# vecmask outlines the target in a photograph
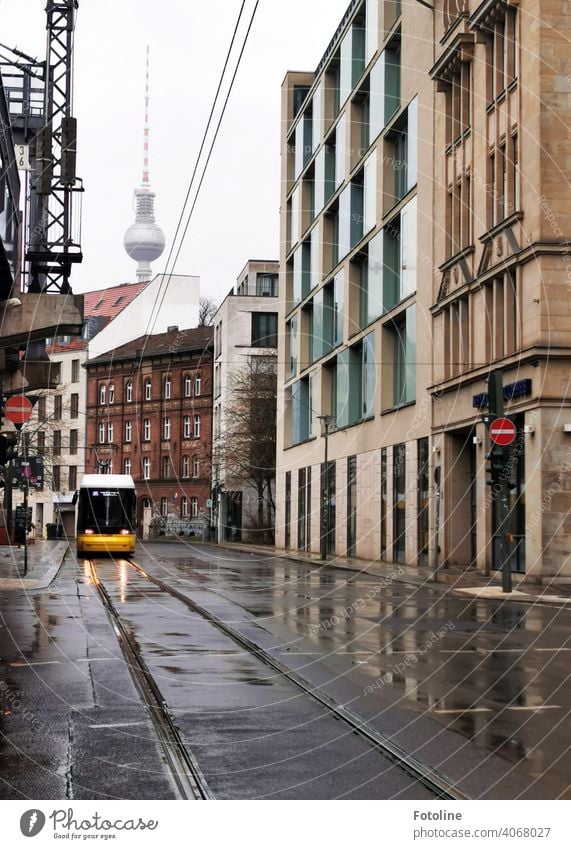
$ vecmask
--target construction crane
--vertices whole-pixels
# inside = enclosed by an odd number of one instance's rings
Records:
[[[71,293],[69,280],[73,264],[81,262],[83,258],[78,238],[72,232],[73,201],[76,194],[84,190],[76,177],[76,152],[77,130],[76,120],[72,115],[73,52],[75,22],[78,0],[47,0],[47,41],[44,80],[43,122],[35,138],[35,152],[32,178],[29,238],[25,259],[29,264],[28,293],[50,292]]]

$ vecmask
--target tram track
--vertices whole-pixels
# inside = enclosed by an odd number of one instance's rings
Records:
[[[99,578],[94,560],[89,560],[91,578],[110,618],[121,649],[124,655],[141,698],[147,708],[169,767],[174,782],[182,799],[207,800],[214,797],[195,757],[183,741],[175,722],[171,711],[147,665],[130,630],[123,621],[104,585]]]
[[[151,575],[131,559],[125,560],[135,571],[164,592],[176,599],[203,618],[238,645],[297,687],[301,691],[327,710],[328,714],[343,722],[354,733],[368,742],[385,758],[397,766],[440,800],[465,800],[470,798],[463,793],[444,775],[404,750],[385,735],[373,728],[356,713],[334,701],[327,693],[311,684],[263,648],[188,596],[156,577]],[[103,586],[102,591],[107,599],[106,604],[114,608],[111,601]]]

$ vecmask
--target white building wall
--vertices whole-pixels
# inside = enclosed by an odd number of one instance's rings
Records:
[[[200,278],[196,276],[160,274],[156,276],[137,297],[122,310],[120,314],[96,335],[89,343],[89,357],[93,358],[148,333],[153,334],[165,332],[172,326],[184,328],[196,327],[198,323],[200,292]]]

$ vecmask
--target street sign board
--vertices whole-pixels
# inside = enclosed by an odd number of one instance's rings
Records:
[[[27,457],[26,459],[18,457],[12,461],[12,484],[19,487],[26,486],[30,489],[43,490],[43,478],[44,472],[43,461],[43,457]]]
[[[33,406],[30,400],[23,395],[15,395],[8,400],[4,406],[4,416],[15,425],[21,425],[28,421],[32,414]]]
[[[515,426],[511,420],[506,418],[497,418],[491,422],[489,427],[490,439],[496,444],[502,446],[506,446],[512,443],[516,437],[516,430]]]

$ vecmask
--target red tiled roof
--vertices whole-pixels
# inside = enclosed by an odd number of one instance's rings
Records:
[[[139,283],[128,283],[84,293],[84,320],[97,319],[94,334],[100,331],[143,291],[148,284],[148,281]],[[88,340],[78,337],[73,337],[69,343],[60,343],[57,339],[46,349],[49,354],[53,354],[77,350],[84,350],[88,344]]]
[[[213,327],[209,326],[179,330],[178,328],[162,333],[141,336],[110,351],[100,355],[88,361],[89,364],[98,364],[123,360],[131,360],[138,355],[143,358],[161,355],[169,355],[196,350],[203,351],[212,351],[213,343]]]
[[[139,294],[146,288],[149,282],[142,282],[140,283],[127,283],[107,288],[84,293],[84,316],[87,318],[95,316],[104,316],[110,320],[114,318]]]

